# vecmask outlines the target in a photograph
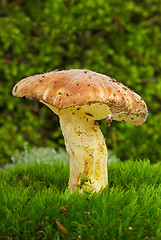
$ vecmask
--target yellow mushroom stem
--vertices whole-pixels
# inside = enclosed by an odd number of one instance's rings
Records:
[[[59,109],[52,106],[48,104],[45,104],[48,106],[59,116],[62,133],[64,137],[67,152],[70,165],[70,175],[69,179],[68,188],[70,189],[71,193],[79,187],[81,192],[84,188],[89,189],[96,191],[105,188],[108,183],[107,166],[107,149],[104,137],[99,127],[92,118],[87,114],[79,114],[79,111],[74,111],[73,108],[65,109]]]
[[[98,191],[106,186],[108,182],[107,175],[107,150],[104,138],[100,129],[98,125],[96,125],[94,121],[90,120],[87,118],[82,118],[76,114],[72,115],[71,111],[65,113],[65,115],[62,110],[60,116],[59,114],[61,128],[64,138],[68,156],[70,164],[70,173],[69,184],[68,186],[72,193],[79,185],[80,187],[82,177],[86,177],[86,183],[87,188],[90,187]]]

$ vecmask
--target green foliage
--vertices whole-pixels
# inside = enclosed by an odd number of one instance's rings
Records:
[[[0,3],[0,47],[0,109],[1,113],[0,122],[0,154],[1,162],[6,161],[13,153],[15,148],[23,149],[24,142],[28,142],[30,146],[52,146],[56,148],[63,146],[63,142],[61,132],[58,126],[58,120],[49,109],[39,104],[34,109],[34,103],[29,100],[25,100],[14,98],[11,94],[12,88],[16,82],[25,77],[39,73],[56,69],[85,68],[100,72],[111,76],[122,82],[134,90],[143,97],[147,104],[150,112],[147,122],[143,126],[139,127],[131,126],[125,123],[112,123],[111,128],[105,127],[103,129],[109,148],[114,149],[115,153],[123,160],[133,155],[140,157],[147,157],[154,162],[160,160],[161,154],[160,146],[161,142],[160,130],[161,128],[161,78],[160,74],[161,64],[160,46],[161,38],[160,26],[161,16],[160,0],[127,1],[119,0],[100,0],[96,1],[90,0],[74,1],[59,0],[33,1],[9,1],[5,0]]]
[[[160,203],[161,191],[161,162],[150,166],[150,161],[134,161],[131,160],[124,163],[120,162],[112,162],[109,166],[109,185],[102,191],[93,195],[88,192],[81,194],[77,192],[71,195],[67,189],[69,170],[68,162],[60,161],[54,161],[46,163],[42,161],[39,164],[37,161],[26,164],[19,164],[9,169],[0,169],[0,177],[1,181],[0,188],[0,238],[5,239],[94,239],[111,239],[130,240],[137,239],[161,239],[161,213],[160,215],[161,207]]]

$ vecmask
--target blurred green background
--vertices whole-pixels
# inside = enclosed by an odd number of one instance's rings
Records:
[[[83,0],[79,1],[73,0],[47,0],[43,1],[39,0],[16,0],[10,1],[4,0],[0,0],[0,163],[9,162],[12,154],[18,149],[20,150],[24,148],[24,143],[28,143],[29,147],[40,146],[45,146],[57,148],[65,146],[63,140],[59,126],[58,117],[51,112],[51,110],[39,103],[34,104],[34,102],[27,99],[21,99],[11,96],[13,85],[23,78],[32,75],[57,69],[84,68],[96,71],[113,77],[128,86],[142,96],[148,106],[149,114],[147,121],[144,125],[137,127],[127,123],[113,122],[110,128],[107,126],[105,121],[101,121],[101,125],[108,147],[123,161],[129,158],[149,158],[151,162],[158,162],[161,158],[161,39],[161,7],[160,0],[133,0],[129,1],[119,0]]]

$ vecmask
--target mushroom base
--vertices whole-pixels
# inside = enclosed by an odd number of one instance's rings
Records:
[[[61,110],[59,114],[61,128],[65,141],[66,148],[70,164],[70,174],[68,187],[70,190],[72,192],[78,188],[79,188],[81,192],[84,188],[93,190],[98,191],[102,188],[105,188],[108,183],[107,168],[107,149],[105,141],[102,133],[98,125],[94,121],[89,119],[85,117],[81,117],[74,113],[70,109],[69,111],[65,110],[65,111]]]

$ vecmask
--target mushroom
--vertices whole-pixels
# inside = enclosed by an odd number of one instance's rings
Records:
[[[140,96],[130,89],[111,77],[87,70],[79,69],[69,69],[71,70],[54,71],[25,78],[15,85],[12,92],[14,96],[22,97],[24,96],[30,99],[37,99],[49,107],[53,112],[59,116],[61,129],[64,137],[67,152],[70,165],[70,174],[68,186],[71,192],[81,186],[83,191],[83,189],[89,189],[96,191],[105,188],[108,183],[107,162],[107,149],[104,137],[96,121],[103,119],[107,119],[109,127],[112,121],[112,120],[129,122],[135,125],[140,125],[144,123],[147,117],[148,112],[146,104]]]

